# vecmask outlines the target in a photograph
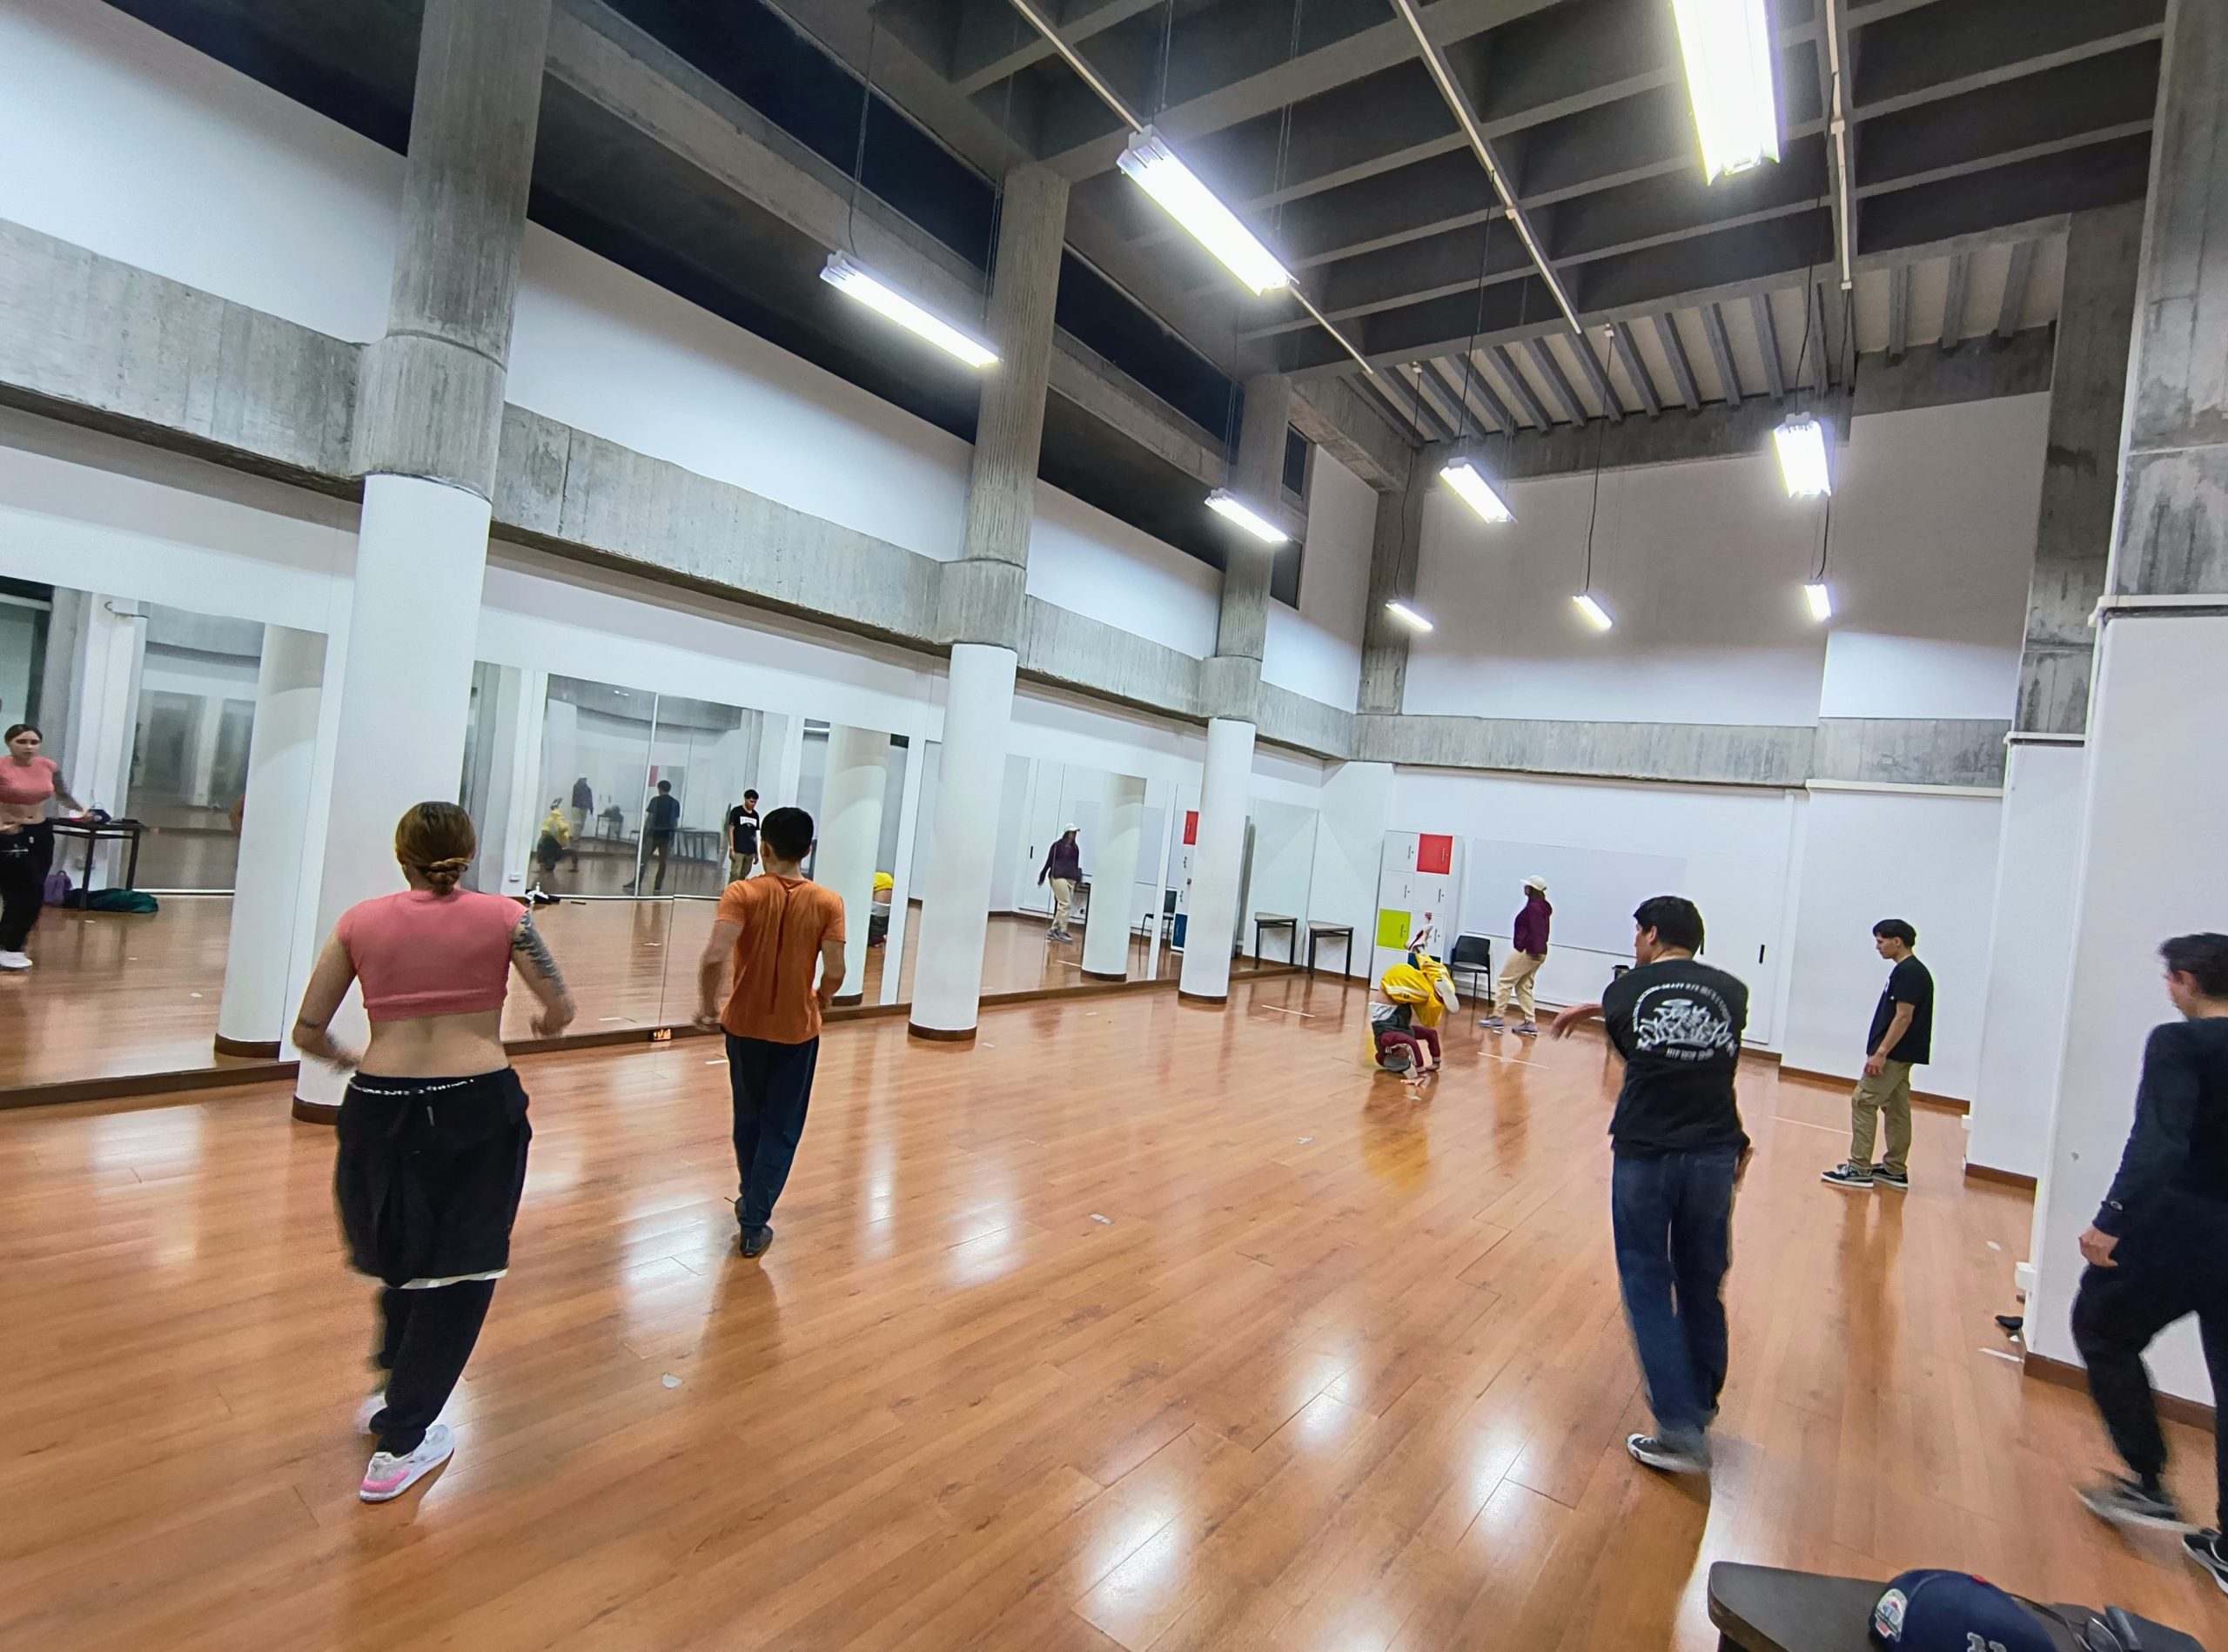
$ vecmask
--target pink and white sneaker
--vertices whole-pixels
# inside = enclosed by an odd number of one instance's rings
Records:
[[[355,1412],[354,1427],[357,1434],[367,1434],[372,1432],[372,1420],[386,1404],[386,1390],[381,1388],[368,1393]]]
[[[359,1498],[366,1503],[381,1503],[396,1499],[423,1477],[452,1458],[456,1447],[453,1431],[446,1424],[436,1423],[429,1429],[416,1449],[400,1457],[379,1450],[371,1458],[359,1488]]]

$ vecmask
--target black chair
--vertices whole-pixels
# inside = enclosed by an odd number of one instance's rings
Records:
[[[1493,976],[1491,941],[1486,937],[1465,934],[1457,937],[1446,964],[1450,975],[1455,978],[1459,988],[1461,976],[1466,972],[1472,978],[1471,997],[1475,997],[1479,991],[1477,984],[1480,979],[1490,980]]]

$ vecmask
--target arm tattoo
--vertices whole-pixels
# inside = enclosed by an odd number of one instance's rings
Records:
[[[534,965],[547,978],[560,995],[567,995],[567,990],[560,971],[529,915],[521,920],[513,931],[512,945],[514,952]]]

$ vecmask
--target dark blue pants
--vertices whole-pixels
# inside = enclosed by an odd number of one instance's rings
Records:
[[[1645,1158],[1619,1156],[1614,1159],[1612,1188],[1614,1245],[1622,1295],[1661,1439],[1684,1448],[1699,1446],[1715,1411],[1728,1366],[1728,1332],[1720,1289],[1729,1264],[1731,1212],[1739,1150],[1730,1146]]]
[[[819,1045],[817,1037],[802,1044],[785,1044],[729,1034],[725,1037],[734,1105],[734,1140],[739,1174],[738,1222],[746,1230],[766,1226],[789,1176],[805,1123]]]

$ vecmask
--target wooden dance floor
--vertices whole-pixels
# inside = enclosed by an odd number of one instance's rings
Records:
[[[758,1263],[735,1255],[724,1073],[706,1044],[548,1056],[524,1063],[537,1134],[511,1274],[451,1411],[459,1456],[403,1501],[374,1509],[355,1501],[371,1291],[345,1272],[330,1202],[331,1133],[288,1121],[285,1089],[206,1093],[185,1105],[25,1109],[0,1116],[0,1645],[29,1649],[1708,1649],[1702,1576],[1721,1557],[1882,1576],[1916,1564],[1967,1567],[2025,1593],[2124,1603],[2228,1647],[2228,1610],[2168,1538],[2121,1538],[2079,1509],[2070,1487],[2110,1454],[2081,1395],[2023,1379],[1995,1326],[2031,1215],[2023,1195],[1958,1179],[1959,1120],[1923,1110],[1909,1193],[1846,1194],[1816,1180],[1842,1151],[1843,1091],[1749,1068],[1742,1101],[1761,1151],[1736,1213],[1733,1365],[1711,1484],[1659,1478],[1627,1458],[1622,1437],[1647,1420],[1614,1284],[1607,1217],[1608,1064],[1596,1039],[1549,1047],[1454,1030],[1446,1076],[1422,1098],[1365,1067],[1361,993],[1286,977],[1238,986],[1224,1014],[1149,993],[994,1011],[972,1051],[909,1042],[899,1019],[833,1028],[775,1245]],[[2209,1440],[2175,1427],[2176,1488],[2191,1510],[2211,1507]]]

